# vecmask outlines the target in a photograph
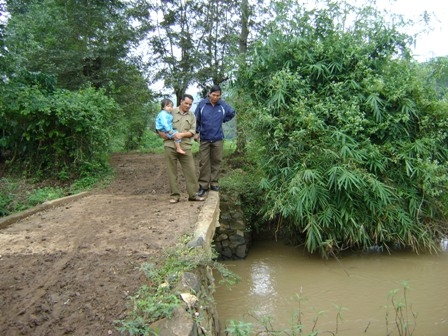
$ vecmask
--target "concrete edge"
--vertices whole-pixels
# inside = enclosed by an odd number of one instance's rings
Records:
[[[62,205],[81,198],[86,196],[91,193],[87,190],[86,192],[82,192],[78,194],[72,195],[57,199],[45,202],[32,208],[1,218],[0,219],[0,229],[3,229],[10,225],[19,221],[20,220],[32,215],[46,210],[50,208]]]
[[[220,205],[220,198],[218,192],[209,192],[205,201],[199,213],[195,231],[192,240],[188,243],[188,247],[202,247],[207,249],[211,248],[214,235],[216,227],[219,225]]]

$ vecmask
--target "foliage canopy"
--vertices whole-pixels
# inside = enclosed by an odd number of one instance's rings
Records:
[[[57,0],[35,1],[8,0],[7,4],[9,16],[7,23],[0,31],[1,37],[0,54],[5,62],[0,64],[0,90],[3,98],[0,102],[0,154],[4,154],[9,171],[25,171],[28,176],[55,177],[66,179],[99,171],[107,165],[107,155],[111,149],[111,139],[121,139],[127,149],[136,149],[135,138],[140,139],[146,127],[148,102],[153,96],[143,75],[139,61],[129,56],[129,52],[139,39],[139,32],[129,23],[138,13],[130,9],[137,5],[132,1],[63,1]]]

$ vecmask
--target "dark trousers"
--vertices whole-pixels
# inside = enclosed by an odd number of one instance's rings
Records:
[[[210,186],[218,186],[218,179],[221,167],[223,156],[223,140],[212,142],[201,141],[199,151],[200,158],[199,165],[199,184],[202,189],[209,189]]]

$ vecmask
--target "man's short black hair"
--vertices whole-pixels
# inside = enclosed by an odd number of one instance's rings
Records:
[[[216,92],[220,91],[218,92],[222,92],[222,91],[219,85],[213,85],[210,89],[210,93]]]
[[[192,95],[188,94],[184,94],[181,99],[182,102],[185,98],[188,98],[192,100],[193,102],[194,99]]]

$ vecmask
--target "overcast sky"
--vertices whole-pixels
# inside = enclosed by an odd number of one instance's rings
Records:
[[[431,17],[431,26],[432,30],[426,33],[421,33],[416,42],[414,51],[415,57],[418,61],[425,61],[436,56],[448,56],[448,45],[446,42],[448,35],[448,1],[444,0],[377,0],[377,5],[384,8],[403,15],[408,18],[412,19],[417,22],[421,20],[422,15],[426,10]],[[409,33],[412,35],[425,29],[424,25],[415,25]]]

